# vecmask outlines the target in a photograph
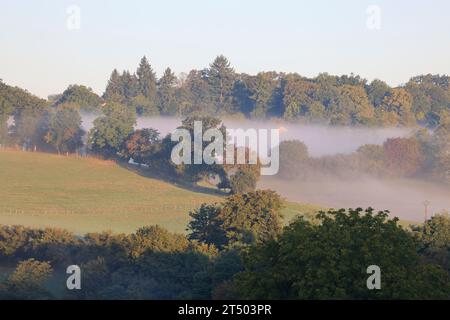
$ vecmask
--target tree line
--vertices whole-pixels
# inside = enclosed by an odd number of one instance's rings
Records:
[[[408,137],[400,138],[389,138],[381,145],[368,144],[360,147],[353,153],[345,154],[328,155],[319,157],[311,157],[308,152],[308,148],[303,142],[296,140],[284,141],[280,143],[280,168],[278,177],[288,180],[298,179],[303,180],[309,180],[325,178],[332,176],[342,179],[357,178],[364,174],[379,178],[390,178],[394,177],[417,178],[450,183],[450,123],[443,123],[431,132],[425,129],[418,129]]]
[[[35,229],[18,226],[0,226],[0,261],[2,265],[16,265],[16,269],[0,279],[0,297],[11,299],[248,299],[448,299],[450,295],[449,261],[450,245],[449,227],[450,221],[448,214],[435,215],[420,226],[404,229],[398,225],[398,219],[389,219],[386,211],[377,213],[370,209],[331,210],[319,213],[311,220],[300,215],[284,228],[280,211],[284,204],[279,195],[269,190],[259,190],[231,196],[218,204],[204,204],[190,213],[192,219],[187,228],[187,235],[175,234],[157,226],[142,227],[133,234],[90,233],[81,237],[64,230],[54,229]],[[47,284],[53,273],[63,273],[68,265],[80,265],[82,290],[51,291]],[[381,290],[367,290],[367,268],[372,264],[381,268]],[[61,288],[66,283],[62,279]]]
[[[391,87],[378,78],[370,82],[354,74],[338,76],[323,73],[313,78],[307,78],[296,73],[268,72],[261,72],[255,75],[236,72],[226,57],[220,55],[206,68],[176,76],[170,68],[166,69],[161,77],[157,77],[147,57],[142,58],[135,72],[113,70],[103,94],[99,96],[86,86],[80,85],[71,85],[62,93],[49,96],[47,100],[39,99],[20,89],[0,83],[0,124],[5,131],[5,117],[9,115],[17,117],[26,110],[24,115],[38,112],[45,105],[55,108],[62,104],[72,104],[82,111],[100,113],[105,103],[119,103],[131,109],[139,116],[201,116],[215,114],[221,116],[261,119],[274,117],[299,122],[308,122],[335,125],[376,126],[413,126],[417,124],[433,128],[447,120],[450,113],[450,78],[445,75],[421,75],[411,78],[406,84],[396,87]]]

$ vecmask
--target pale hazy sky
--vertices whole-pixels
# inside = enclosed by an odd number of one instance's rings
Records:
[[[227,55],[236,71],[250,73],[266,70],[294,72],[307,76],[314,76],[321,72],[340,74],[353,72],[371,80],[378,77],[393,85],[406,82],[411,76],[424,73],[450,74],[450,0],[401,0],[371,1],[359,0],[311,1],[217,0],[164,1],[62,0],[0,0],[0,79],[9,84],[20,86],[42,97],[61,92],[71,83],[85,84],[101,95],[113,68],[135,70],[140,58],[146,54],[159,77],[168,65],[177,73],[204,68],[219,54]],[[367,25],[368,16],[367,8],[375,4],[381,11],[380,29],[370,29]],[[80,9],[80,29],[71,30],[66,23],[76,21],[66,10],[74,4]]]

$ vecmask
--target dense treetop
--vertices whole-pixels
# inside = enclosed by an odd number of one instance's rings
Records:
[[[207,68],[200,70],[193,70],[186,74],[182,74],[177,78],[170,68],[158,79],[147,57],[142,58],[135,72],[113,70],[101,98],[83,85],[71,85],[62,94],[50,96],[48,103],[54,105],[69,102],[77,103],[83,111],[99,111],[104,102],[120,103],[134,109],[138,115],[174,115],[179,116],[215,114],[254,118],[266,118],[277,117],[294,121],[315,122],[334,125],[391,126],[411,126],[418,123],[433,128],[448,120],[450,112],[450,78],[445,75],[421,75],[413,77],[405,84],[398,87],[391,87],[378,78],[370,82],[354,74],[338,76],[324,73],[312,78],[304,77],[296,73],[285,73],[273,71],[250,75],[236,71],[226,57],[219,55]],[[22,109],[28,106],[46,104],[43,100],[37,98],[18,88],[13,88],[1,83],[0,88],[0,104],[3,113],[11,113],[14,108]],[[5,100],[10,107],[6,107]]]

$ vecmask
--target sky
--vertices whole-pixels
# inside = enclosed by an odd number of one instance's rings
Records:
[[[159,77],[168,66],[177,74],[207,67],[218,54],[225,54],[236,71],[252,74],[262,71],[296,72],[310,78],[322,72],[339,75],[353,72],[369,80],[379,78],[394,86],[407,82],[414,75],[429,73],[450,74],[450,1],[444,0],[379,0],[313,0],[307,1],[291,0],[188,0],[128,1],[104,0],[0,0],[0,77],[5,83],[19,86],[41,97],[62,92],[69,84],[83,84],[102,94],[112,69],[135,71],[141,57],[146,55]]]

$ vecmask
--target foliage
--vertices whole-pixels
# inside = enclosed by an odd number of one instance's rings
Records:
[[[46,299],[51,298],[51,295],[44,286],[45,283],[51,275],[53,271],[51,265],[47,262],[41,262],[32,258],[27,260],[19,262],[14,272],[9,276],[7,280],[0,284],[0,298],[5,299]]]
[[[70,85],[54,103],[55,106],[58,106],[62,104],[74,104],[78,106],[81,111],[90,112],[95,112],[99,111],[102,103],[102,99],[91,90],[93,89],[80,85]]]
[[[133,131],[133,128],[136,122],[136,116],[134,112],[125,106],[119,104],[111,103],[105,106],[103,110],[104,116],[97,118],[94,122],[94,127],[90,130],[88,140],[89,147],[92,152],[100,154],[107,158],[109,158],[117,156],[124,142]]]
[[[85,133],[81,126],[82,120],[75,104],[62,104],[57,107],[57,109],[50,117],[47,134],[44,137],[45,142],[54,147],[58,153],[65,152],[73,153],[79,148],[83,146],[82,138]]]
[[[124,143],[124,149],[121,153],[121,156],[127,160],[133,159],[135,163],[143,164],[147,163],[152,156],[157,153],[160,147],[159,142],[160,144],[159,133],[157,130],[149,128],[151,129],[141,129],[137,130],[130,134]]]
[[[309,156],[307,146],[303,142],[296,140],[289,140],[287,141],[282,141],[279,146],[279,150],[280,160],[279,158],[280,166],[278,176],[284,179],[290,179],[301,178],[305,176],[307,169]]]
[[[273,191],[269,190],[258,190],[247,193],[228,196],[222,205],[203,205],[197,210],[190,213],[192,220],[188,227],[190,239],[198,240],[209,244],[213,244],[220,248],[226,247],[243,246],[264,242],[277,237],[281,230],[282,224],[280,211],[283,205],[280,196]]]
[[[318,213],[319,224],[312,224],[300,218],[291,224],[278,239],[252,248],[244,260],[244,271],[235,277],[235,289],[241,298],[261,299],[383,299],[448,298],[450,293],[449,278],[447,272],[437,265],[419,265],[418,245],[413,236],[397,225],[397,219],[389,220],[387,212],[380,212],[375,215],[370,207],[364,214],[362,209],[350,210],[347,213],[344,209]],[[369,265],[378,265],[381,269],[381,282],[382,290],[368,290],[366,286],[367,275],[366,270]]]

